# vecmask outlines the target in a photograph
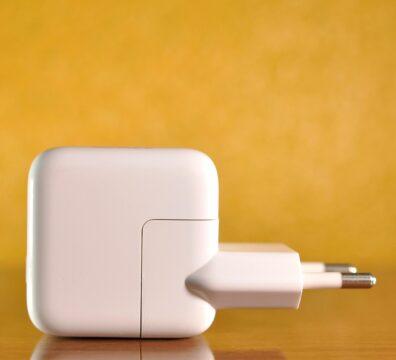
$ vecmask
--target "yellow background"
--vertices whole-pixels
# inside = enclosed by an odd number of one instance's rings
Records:
[[[354,261],[363,268],[392,267],[395,259],[396,207],[396,1],[141,1],[1,1],[0,8],[0,265],[23,265],[25,255],[26,223],[26,184],[28,168],[35,155],[50,147],[72,145],[133,146],[168,146],[197,148],[211,156],[218,168],[221,190],[221,241],[284,241],[301,252],[302,257],[309,260]]]

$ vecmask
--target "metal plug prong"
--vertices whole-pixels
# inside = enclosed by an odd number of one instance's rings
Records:
[[[324,266],[326,272],[332,272],[351,273],[357,273],[357,269],[354,265],[346,263],[325,263]]]
[[[370,273],[342,273],[342,288],[369,288],[373,287],[376,283],[376,277],[374,276]]]

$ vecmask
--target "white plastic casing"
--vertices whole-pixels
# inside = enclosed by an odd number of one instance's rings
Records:
[[[86,148],[59,148],[45,152],[35,159],[29,174],[28,213],[27,295],[29,315],[35,325],[44,332],[64,336],[171,337],[191,336],[206,330],[213,320],[216,311],[206,301],[190,293],[186,288],[185,279],[209,261],[218,250],[218,179],[214,164],[207,156],[197,151],[184,149]]]
[[[290,308],[298,308],[303,290],[303,276],[299,254],[284,244],[271,243],[259,244],[230,244],[221,244],[220,251],[204,266],[189,276],[186,282],[190,290],[206,300],[217,309],[233,307]]]

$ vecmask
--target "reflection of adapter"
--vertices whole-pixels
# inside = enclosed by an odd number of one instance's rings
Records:
[[[218,182],[216,168],[207,156],[197,151],[184,149],[88,148],[60,148],[45,152],[34,161],[29,174],[27,284],[28,310],[33,323],[44,332],[64,336],[159,337],[188,337],[205,331],[212,323],[216,309],[226,307],[298,307],[303,288],[371,287],[376,279],[369,274],[353,274],[354,268],[347,265],[327,266],[322,263],[301,263],[297,253],[283,245],[229,244],[218,250]]]
[[[184,360],[206,360],[225,359],[229,360],[242,358],[247,359],[286,359],[281,351],[277,349],[251,350],[246,352],[238,350],[234,352],[218,350],[212,351],[208,344],[202,336],[197,336],[189,338],[168,340],[156,339],[108,339],[98,338],[80,339],[67,337],[63,338],[44,335],[35,347],[30,360],[49,360],[53,359],[82,360]]]
[[[111,360],[115,359],[120,360],[184,360],[188,359],[197,360],[214,360],[215,357],[205,339],[201,336],[185,339],[179,339],[171,341],[156,340],[106,339],[88,339],[60,338],[49,336],[44,336],[36,346],[30,360],[47,360],[56,359],[79,360]],[[270,352],[262,352],[264,355]]]

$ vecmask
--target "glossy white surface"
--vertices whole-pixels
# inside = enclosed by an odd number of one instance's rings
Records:
[[[189,289],[213,305],[216,309],[234,307],[285,307],[298,308],[303,288],[303,282],[300,259],[298,253],[282,244],[270,244],[224,244],[219,252],[203,267],[189,277],[187,283]]]
[[[207,156],[197,151],[185,149],[84,148],[59,148],[42,153],[33,163],[29,176],[28,217],[27,295],[29,314],[35,325],[46,333],[68,336],[105,336],[140,337],[141,271],[141,237],[143,224],[151,219],[218,219],[218,182],[215,166]]]
[[[218,251],[218,220],[199,221],[153,220],[146,223],[143,229],[142,304],[142,337],[148,338],[163,337],[169,338],[180,337],[187,337],[203,333],[211,324],[215,315],[215,310],[209,303],[189,291],[185,283],[188,276],[204,266]]]

